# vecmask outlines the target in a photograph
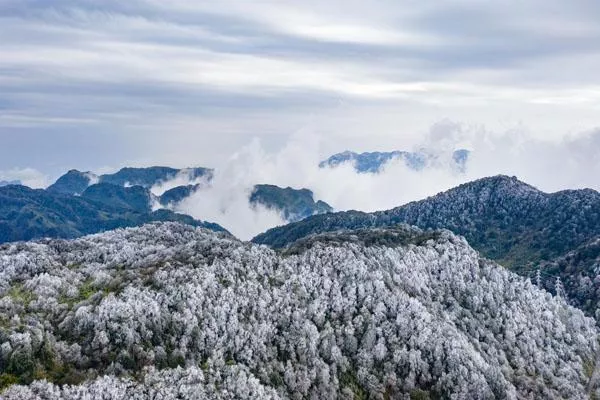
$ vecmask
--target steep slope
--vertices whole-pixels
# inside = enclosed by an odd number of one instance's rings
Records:
[[[178,186],[174,188],[168,190],[163,193],[159,198],[159,203],[165,207],[179,203],[191,195],[201,187],[200,183],[195,185],[188,185]]]
[[[334,154],[327,159],[319,163],[320,168],[330,167],[333,168],[345,163],[352,163],[357,173],[379,173],[385,165],[394,160],[402,160],[408,168],[418,171],[430,166],[435,165],[439,160],[439,155],[424,151],[411,152],[403,151],[379,152],[368,152],[358,153],[350,151]],[[453,152],[451,160],[450,167],[459,172],[464,172],[470,152],[464,149],[460,149]]]
[[[313,192],[307,189],[294,189],[290,187],[282,188],[274,185],[260,184],[255,186],[251,194],[249,200],[252,205],[262,205],[268,208],[277,210],[281,212],[284,219],[291,222],[298,221],[310,216],[327,213],[333,211],[333,208],[326,203],[320,200],[315,202]]]
[[[55,183],[48,187],[47,190],[51,192],[73,195],[79,195],[84,192],[86,188],[98,180],[97,176],[90,172],[82,172],[74,169],[69,171],[58,179]]]
[[[368,214],[354,211],[315,216],[294,224],[272,229],[256,237],[253,241],[275,247],[283,247],[309,234],[351,228],[392,226],[399,223],[406,223],[424,228],[446,228],[466,237],[470,244],[484,255],[521,272],[530,264],[560,256],[600,234],[600,193],[590,190],[564,191],[550,194],[542,192],[516,179],[505,176],[497,176],[471,182],[424,200],[415,202],[387,211]]]
[[[558,289],[559,295],[566,297],[569,303],[581,309],[588,315],[600,320],[600,235],[566,254],[551,261],[543,261],[531,269],[530,276],[532,281],[549,291],[556,294]]]
[[[153,221],[178,221],[195,225],[205,226],[217,230],[224,230],[220,226],[195,220],[189,216],[178,214],[165,210],[154,212],[139,212],[128,207],[124,208],[82,197],[66,195],[43,190],[35,190],[22,186],[8,186],[0,188],[0,243],[46,237],[71,238],[121,227],[136,226]]]
[[[72,241],[57,240],[7,245],[0,248],[0,342],[0,368],[4,387],[16,382],[29,386],[11,386],[3,392],[4,399],[73,399],[101,395],[105,399],[148,398],[176,399],[215,398],[506,398],[583,399],[589,396],[588,388],[598,347],[596,327],[582,313],[499,266],[482,258],[463,240],[447,231],[427,232],[409,228],[353,231],[312,237],[290,248],[288,255],[187,226],[169,223],[109,232]]]
[[[152,196],[149,190],[141,186],[137,186],[125,187],[107,183],[100,183],[88,187],[81,195],[84,198],[118,208],[129,209],[142,213],[147,213],[151,212]]]

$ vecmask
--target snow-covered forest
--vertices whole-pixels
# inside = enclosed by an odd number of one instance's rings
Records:
[[[70,241],[56,240],[9,244],[0,247],[0,379],[5,399],[133,399],[262,398],[425,399],[429,398],[476,399],[585,399],[594,391],[598,336],[595,322],[557,298],[492,262],[481,258],[463,239],[447,231],[426,231],[405,227],[338,232],[311,237],[280,253],[259,245],[240,242],[228,235],[174,223],[158,223],[136,228],[113,231]]]

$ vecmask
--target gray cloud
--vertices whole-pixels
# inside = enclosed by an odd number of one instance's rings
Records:
[[[90,169],[127,163],[173,163],[214,164],[257,136],[274,148],[283,146],[287,137],[302,129],[323,136],[324,152],[340,151],[342,144],[362,149],[411,147],[436,122],[445,118],[502,132],[514,127],[525,128],[534,136],[559,140],[569,134],[599,127],[600,81],[600,30],[596,20],[600,5],[591,0],[507,2],[494,3],[466,0],[429,3],[411,1],[255,2],[224,1],[220,2],[137,0],[128,1],[2,0],[0,10],[0,169],[33,166],[54,175],[67,166]]]

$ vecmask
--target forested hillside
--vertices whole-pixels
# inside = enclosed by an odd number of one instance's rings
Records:
[[[320,200],[315,201],[313,192],[307,189],[296,189],[289,187],[284,188],[273,185],[263,184],[255,185],[249,199],[251,206],[261,205],[270,209],[279,211],[285,221],[293,222],[298,221],[311,216],[327,213],[333,211],[332,207],[326,203]]]
[[[146,213],[158,207],[186,212],[180,206],[182,202],[194,194],[200,193],[194,200],[202,204],[202,190],[211,190],[214,170],[206,168],[191,168],[181,169],[154,166],[156,167],[138,168],[125,167],[113,174],[97,175],[91,172],[72,170],[58,178],[56,182],[47,188],[48,192],[54,195],[60,194],[64,195],[81,196],[107,205]],[[331,206],[320,200],[315,200],[313,192],[305,188],[297,189],[266,184],[255,184],[247,197],[251,207],[263,206],[279,213],[284,221],[295,222],[310,216],[333,211]],[[151,189],[156,185],[166,185],[164,192],[158,191],[155,197]],[[177,179],[177,186],[168,185],[169,180]]]
[[[467,183],[435,196],[386,211],[376,212],[370,214],[352,211],[314,216],[298,223],[272,229],[256,237],[253,242],[271,245],[277,248],[283,247],[307,235],[340,229],[368,227],[384,227],[404,223],[424,228],[445,228],[464,236],[470,244],[484,255],[519,271],[531,264],[544,260],[552,260],[585,243],[600,234],[600,193],[592,190],[573,190],[547,194],[514,178],[497,176]]]
[[[191,182],[200,179],[211,180],[213,173],[212,169],[200,167],[179,169],[169,167],[157,166],[140,168],[125,167],[112,174],[97,175],[92,172],[82,172],[74,169],[59,177],[56,182],[48,187],[48,191],[59,193],[73,195],[80,195],[90,186],[99,183],[110,184],[120,186],[141,186],[148,189],[155,185],[163,183],[177,177],[183,177]]]
[[[280,254],[263,246],[240,242],[228,236],[174,223],[164,223],[104,233],[70,241],[53,240],[5,245],[0,248],[0,370],[5,399],[72,399],[101,396],[105,399],[286,398],[506,398],[585,399],[593,392],[598,333],[593,320],[524,279],[479,256],[464,240],[447,231],[422,231],[414,228],[368,229],[320,235],[304,239]]]
[[[565,297],[573,305],[583,310],[589,315],[600,321],[600,235],[572,251],[551,261],[540,262],[536,267],[530,269],[531,280],[552,293]]]
[[[139,226],[152,221],[177,221],[216,230],[225,231],[220,225],[196,220],[189,216],[175,213],[168,210],[151,211],[146,201],[149,195],[142,187],[123,188],[106,184],[92,186],[81,196],[73,196],[40,189],[36,190],[23,186],[12,186],[0,187],[0,243],[49,237],[58,238],[72,238],[122,227]]]
[[[423,228],[445,228],[464,236],[473,247],[484,255],[539,284],[554,294],[558,285],[567,301],[583,310],[590,316],[596,316],[600,302],[600,269],[598,265],[597,241],[593,241],[600,236],[600,193],[590,189],[561,191],[556,193],[545,193],[512,177],[496,176],[467,183],[424,200],[410,203],[391,210],[372,213],[352,211],[313,216],[297,223],[271,229],[252,240],[257,243],[267,244],[276,248],[282,248],[302,238],[315,233],[370,227],[389,227],[401,223],[406,223]]]

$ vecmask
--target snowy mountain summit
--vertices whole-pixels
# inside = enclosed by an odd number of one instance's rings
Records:
[[[557,398],[587,399],[595,386],[598,333],[593,320],[517,275],[479,256],[462,238],[444,230],[421,230],[405,226],[324,233],[304,238],[279,253],[264,246],[240,242],[230,236],[175,223],[156,223],[137,228],[123,229],[72,240],[49,240],[0,246],[0,361],[2,396],[7,399],[138,399],[259,398],[263,399],[338,398],[464,398],[477,399]]]

